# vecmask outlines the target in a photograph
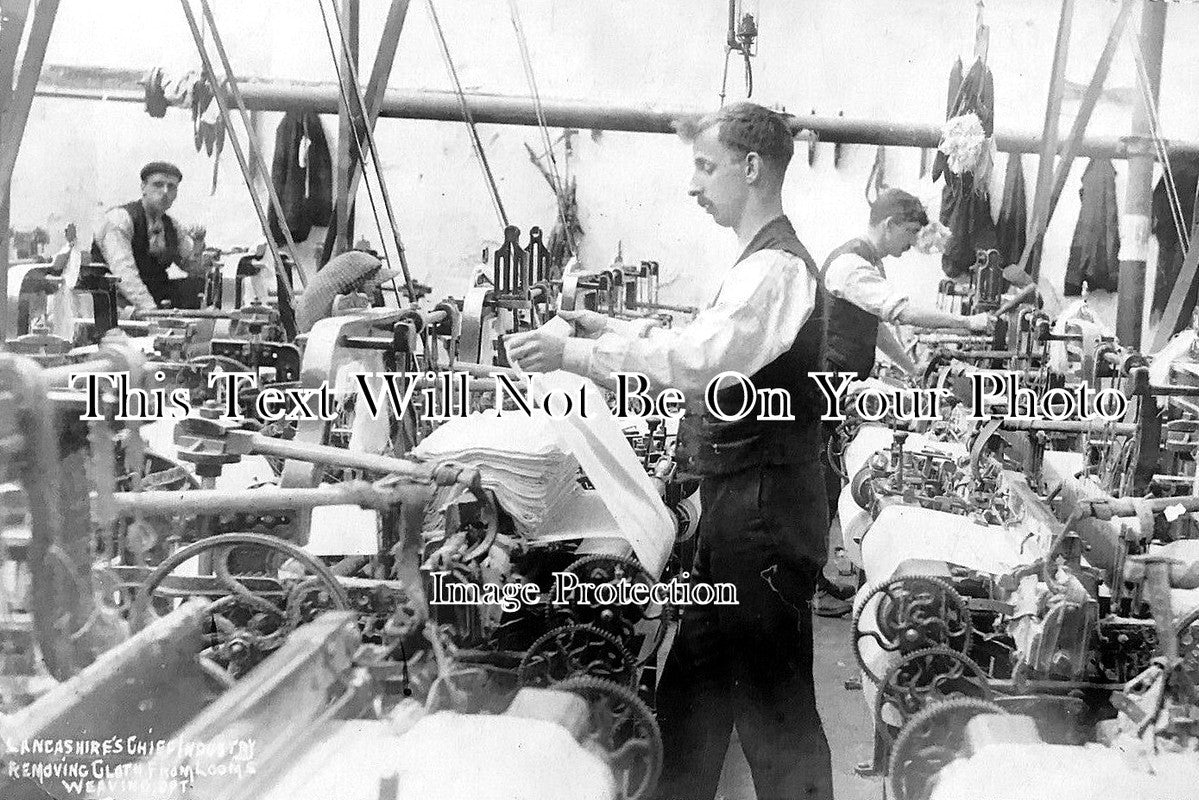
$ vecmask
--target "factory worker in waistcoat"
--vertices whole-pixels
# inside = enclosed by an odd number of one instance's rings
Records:
[[[141,169],[141,198],[107,211],[92,248],[92,261],[107,264],[110,273],[120,279],[116,289],[126,302],[138,310],[153,310],[167,300],[173,308],[199,308],[206,267],[203,256],[205,230],[199,226],[185,228],[166,213],[175,201],[182,176],[179,167],[167,162],[151,162]]]
[[[892,188],[880,193],[870,208],[869,223],[864,234],[841,245],[826,258],[820,273],[826,297],[825,332],[825,371],[855,373],[859,380],[869,376],[875,364],[877,348],[913,377],[918,371],[891,324],[985,332],[993,325],[994,316],[983,313],[968,316],[954,315],[914,301],[899,283],[889,279],[883,261],[886,257],[898,258],[914,246],[929,217],[919,199],[904,190]],[[825,470],[830,519],[835,516],[842,481],[825,459]],[[829,601],[823,594],[818,597],[817,612],[832,617],[849,610],[849,603]],[[838,426],[834,421],[822,426],[826,446]]]
[[[876,347],[911,375],[916,375],[916,367],[888,323],[983,332],[992,324],[993,317],[987,313],[963,317],[913,302],[900,285],[888,279],[883,262],[884,257],[900,257],[914,245],[921,231],[928,223],[927,211],[916,197],[900,189],[889,189],[881,192],[870,208],[869,225],[864,235],[852,239],[836,249],[827,257],[821,269],[822,282],[827,292],[826,335],[827,369],[836,372],[855,372],[859,379],[865,379],[874,367]]]
[[[736,422],[723,422],[709,412],[686,415],[678,446],[689,454],[688,470],[701,475],[702,516],[692,582],[731,583],[736,587],[737,605],[687,606],[658,687],[658,716],[664,737],[665,761],[658,797],[673,800],[709,800],[714,798],[734,725],[761,800],[832,797],[830,749],[815,704],[811,605],[816,579],[826,559],[827,508],[820,466],[820,393],[809,373],[819,368],[822,333],[818,269],[782,209],[781,190],[793,149],[792,132],[783,116],[752,103],[739,103],[679,128],[693,148],[694,171],[689,193],[718,225],[734,230],[742,253],[724,275],[716,294],[690,324],[670,329],[650,327],[643,321],[620,321],[588,311],[560,313],[576,331],[570,339],[540,330],[506,338],[507,353],[525,370],[544,371],[563,368],[611,386],[612,371],[642,372],[656,388],[677,387],[692,402],[720,372],[733,371],[750,376],[757,390],[779,388],[791,394],[794,420],[759,420],[756,410]],[[718,401],[722,409],[739,409],[742,389],[736,384],[722,387]]]

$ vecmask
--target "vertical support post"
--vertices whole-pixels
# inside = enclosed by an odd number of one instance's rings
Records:
[[[381,36],[372,71],[365,93],[365,119],[360,121],[363,130],[357,131],[360,139],[364,141],[369,132],[373,133],[381,108],[399,41],[411,0],[392,0]],[[322,266],[334,255],[338,230],[337,222],[343,213],[340,206],[343,193],[350,206],[349,215],[353,213],[353,208],[364,166],[359,159],[357,146],[348,150],[351,166],[348,190],[338,194],[334,206],[331,227],[327,230],[318,265]]]
[[[1145,298],[1146,262],[1151,225],[1152,184],[1155,156],[1151,147],[1141,147],[1136,155],[1130,155],[1127,188],[1121,227],[1121,240],[1116,331],[1118,340],[1123,346],[1136,349],[1141,345]],[[1159,95],[1165,25],[1168,4],[1159,2],[1144,2],[1140,31],[1149,91],[1156,106]],[[1150,111],[1142,101],[1133,108],[1132,135],[1134,143],[1147,143],[1150,135]],[[1189,226],[1190,219],[1183,222]]]
[[[7,330],[6,314],[8,286],[8,272],[11,181],[57,10],[59,0],[39,0],[34,8],[25,50],[15,88],[12,81],[17,51],[25,25],[29,0],[14,0],[0,4],[6,23],[0,34],[0,331]]]
[[[1074,0],[1062,0],[1061,13],[1049,86],[1044,124],[1040,146],[1033,212],[1030,218],[1033,233],[1037,228],[1038,222],[1043,216],[1047,227],[1048,221],[1049,196],[1053,182],[1055,159],[1058,147],[1058,129],[1065,78],[1065,74],[1074,8]],[[1035,282],[1039,274],[1039,263],[1034,263],[1030,274]]]
[[[357,136],[353,110],[343,102],[339,105],[339,131],[337,148],[336,191],[337,232],[334,256],[352,247],[354,234],[353,227],[352,199],[349,195],[351,187],[355,185],[354,176],[355,164],[353,139]],[[343,53],[341,73],[348,81],[351,74],[356,74],[359,61],[360,0],[342,0],[341,17],[345,25],[345,34],[350,50],[349,55]],[[352,60],[353,73],[349,67]]]

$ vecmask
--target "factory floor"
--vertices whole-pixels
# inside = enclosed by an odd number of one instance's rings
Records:
[[[861,675],[851,649],[851,615],[838,618],[814,617],[814,671],[818,708],[831,749],[835,800],[883,800],[882,777],[859,777],[855,771],[856,765],[871,758],[873,738],[871,718],[860,689],[845,689],[846,681],[860,681]],[[716,800],[756,800],[751,774],[735,732],[723,768]],[[830,530],[829,553],[842,544],[839,526],[835,523]],[[838,580],[831,564],[826,567],[826,575],[833,580]]]
[[[883,793],[881,777],[864,778],[855,775],[855,765],[870,758],[872,747],[870,718],[860,690],[845,690],[845,680],[858,678],[860,674],[850,648],[850,621],[848,616],[838,619],[814,617],[815,664],[814,669],[819,710],[832,752],[834,790],[836,800],[881,800]],[[726,759],[716,800],[755,800],[755,793],[749,768],[735,734]]]

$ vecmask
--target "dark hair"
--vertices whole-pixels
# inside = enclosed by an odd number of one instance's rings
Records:
[[[892,188],[880,193],[870,208],[870,224],[874,225],[889,218],[894,218],[897,223],[916,222],[922,227],[929,225],[929,219],[926,211],[920,200],[913,195],[903,190]]]
[[[683,138],[690,141],[709,128],[718,126],[718,140],[727,147],[747,154],[753,151],[763,158],[775,162],[785,169],[794,153],[794,131],[785,116],[757,104],[749,102],[740,102],[725,107],[714,113],[700,117],[690,117],[677,120],[673,123],[676,130]]]

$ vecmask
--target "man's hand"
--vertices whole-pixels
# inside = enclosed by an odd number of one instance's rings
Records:
[[[972,332],[983,333],[988,332],[992,327],[995,321],[995,317],[991,314],[987,313],[972,314],[967,319],[968,329]]]
[[[559,310],[557,316],[570,323],[574,327],[575,335],[584,338],[592,339],[597,338],[606,330],[609,317],[590,310]]]
[[[563,338],[543,330],[539,329],[531,332],[507,335],[504,339],[504,345],[509,361],[525,372],[549,372],[562,368],[565,345]]]

